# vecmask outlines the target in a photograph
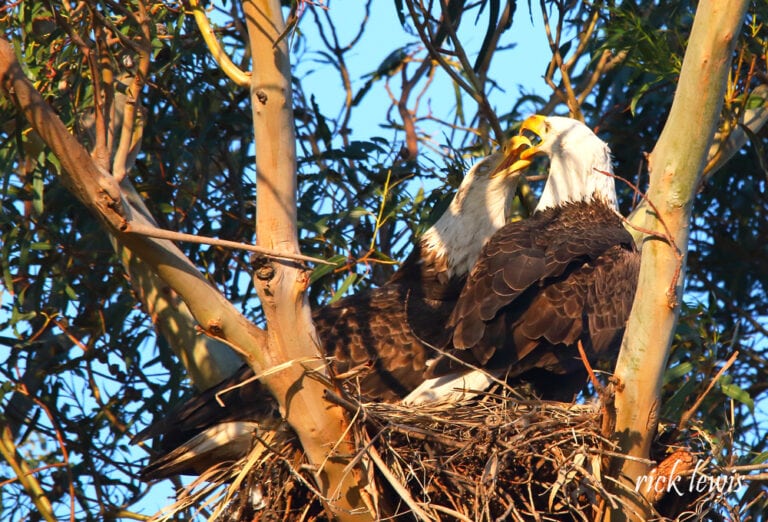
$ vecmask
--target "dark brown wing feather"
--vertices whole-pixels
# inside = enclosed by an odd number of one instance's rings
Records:
[[[631,237],[616,214],[598,201],[569,204],[546,210],[527,220],[505,226],[490,240],[469,277],[448,323],[454,334],[448,347],[450,354],[467,363],[495,368],[509,367],[513,377],[536,367],[559,374],[577,372],[583,367],[576,350],[576,342],[581,340],[591,360],[617,349],[633,301],[639,267],[639,257]],[[431,377],[462,369],[462,364],[448,357],[440,357],[428,372]]]
[[[275,401],[263,399],[269,396],[268,391],[258,381],[253,380],[246,386],[234,387],[254,376],[251,368],[243,364],[236,373],[218,385],[193,396],[182,405],[134,436],[134,443],[164,435],[160,450],[169,451],[185,440],[215,424],[246,419],[265,418],[279,415]],[[217,400],[218,395],[225,406],[221,406]]]
[[[464,278],[445,278],[432,264],[420,262],[420,252],[417,248],[392,279],[382,287],[364,290],[315,311],[312,317],[334,375],[346,374],[345,381],[349,382],[351,391],[360,391],[367,400],[395,401],[405,396],[423,381],[427,358],[435,356],[432,347],[444,345],[448,340],[448,332],[444,326],[463,285]],[[160,447],[161,454],[182,447],[184,443],[205,430],[229,422],[262,420],[277,418],[278,410],[276,402],[260,382],[253,379],[253,370],[244,364],[234,375],[186,402],[164,418],[138,434],[134,439],[138,442],[163,435]],[[164,466],[162,461],[154,461],[144,471],[144,478],[159,478],[175,473],[192,472],[196,470]],[[219,393],[224,406],[215,401]],[[249,380],[244,386],[235,386]]]
[[[341,375],[362,367],[355,377],[355,388],[368,400],[394,401],[404,397],[424,380],[427,359],[435,355],[433,347],[444,345],[448,340],[448,333],[444,327],[463,286],[466,276],[446,277],[444,268],[424,251],[419,243],[391,279],[382,287],[365,290],[314,311],[313,318],[325,352],[331,359],[333,375]]]
[[[313,316],[317,331],[327,355],[331,357],[332,368],[335,375],[345,374],[356,369],[361,369],[353,378],[358,381],[360,390],[366,398],[390,401],[402,398],[422,382],[427,359],[433,356],[432,347],[444,345],[448,337],[444,325],[458,296],[460,285],[454,284],[453,299],[444,300],[428,299],[415,287],[404,281],[398,281],[379,288],[366,290],[318,310]]]
[[[176,462],[176,457],[182,457],[187,449],[185,443],[197,435],[218,425],[234,422],[259,420],[263,426],[278,423],[280,418],[278,406],[264,386],[252,379],[247,385],[235,387],[253,376],[253,372],[250,367],[244,365],[235,374],[218,385],[194,396],[134,436],[132,442],[136,443],[150,439],[161,439],[155,447],[156,453],[141,473],[142,480],[159,479],[178,474],[199,474],[208,466],[221,462],[238,458],[243,450],[239,445],[222,445],[219,450],[192,460],[180,458],[180,462]]]

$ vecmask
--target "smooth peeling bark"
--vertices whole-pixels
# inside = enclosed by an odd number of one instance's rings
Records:
[[[647,196],[655,205],[659,216],[649,207],[635,217],[636,223],[657,233],[658,237],[644,237],[642,244],[642,261],[637,292],[615,373],[617,378],[615,434],[623,453],[646,460],[657,429],[661,386],[682,297],[692,204],[707,158],[707,154],[719,121],[728,74],[737,36],[743,23],[748,1],[723,2],[716,0],[702,0],[698,6],[676,93],[667,122],[650,158],[650,184]],[[648,466],[640,460],[615,459],[612,471],[632,490],[638,477],[648,473]],[[629,509],[612,513],[612,520],[624,518],[642,520],[647,514],[647,506],[635,505],[633,515]],[[659,237],[671,235],[674,246]]]
[[[288,261],[265,261],[256,271],[254,280],[268,324],[268,358],[273,366],[295,361],[281,370],[262,379],[279,401],[283,415],[296,432],[309,459],[314,466],[318,486],[326,501],[326,506],[338,520],[372,520],[373,516],[364,505],[356,477],[364,477],[366,473],[356,473],[349,464],[354,456],[354,448],[347,438],[345,418],[342,409],[323,400],[326,387],[320,380],[306,376],[308,370],[328,375],[321,355],[305,291],[308,283],[308,273],[304,267]],[[251,91],[256,155],[257,185],[256,229],[258,245],[282,252],[299,253],[296,219],[296,141],[292,108],[291,73],[286,39],[281,40],[285,27],[279,0],[254,0],[243,3],[253,60]]]
[[[197,331],[197,323],[190,309],[173,288],[160,278],[154,270],[131,251],[113,239],[112,243],[119,255],[125,271],[128,275],[133,289],[153,323],[156,330],[168,343],[171,349],[184,366],[191,381],[198,390],[204,390],[213,386],[230,376],[242,365],[243,359],[224,343]],[[125,199],[132,208],[142,213],[149,222],[157,226],[155,221],[127,178],[120,183]]]

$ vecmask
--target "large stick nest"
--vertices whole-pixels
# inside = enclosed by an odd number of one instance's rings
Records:
[[[353,463],[368,471],[363,492],[366,503],[380,514],[382,520],[433,520],[478,522],[508,520],[595,520],[606,507],[619,505],[620,498],[609,492],[611,482],[602,473],[609,456],[615,456],[615,445],[602,434],[603,408],[598,404],[568,404],[510,397],[507,389],[458,404],[410,407],[403,405],[353,402],[348,398],[333,399],[351,412],[351,433],[358,451]],[[285,425],[278,429],[256,432],[252,452],[244,459],[209,471],[185,490],[163,518],[168,519],[193,506],[212,520],[235,521],[329,521],[310,468],[292,431]],[[706,499],[687,499],[690,506]]]

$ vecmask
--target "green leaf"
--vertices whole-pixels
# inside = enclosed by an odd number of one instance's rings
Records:
[[[463,98],[461,89],[457,83],[453,81],[453,88],[454,100],[456,104],[456,117],[458,121],[461,125],[466,125],[465,117],[464,115]]]
[[[66,284],[65,287],[65,292],[68,297],[73,300],[78,300],[78,296],[74,289],[68,284]]]
[[[751,412],[754,412],[754,401],[747,391],[736,384],[724,382],[721,382],[726,379],[721,379],[720,387],[722,391],[726,396],[747,406]]]
[[[650,88],[652,84],[645,84],[640,87],[632,98],[630,105],[630,109],[632,116],[636,116],[636,108],[639,101],[642,97]]]
[[[764,90],[759,93],[751,93],[748,98],[745,105],[745,109],[755,109],[759,108],[768,103],[768,99],[763,95]]]
[[[347,257],[343,255],[337,255],[327,260],[335,264],[331,265],[323,264],[316,267],[312,272],[310,276],[310,284],[312,284],[326,275],[330,274],[336,269],[342,266],[346,263]]]
[[[679,418],[684,408],[687,398],[696,390],[696,382],[692,379],[688,379],[681,387],[676,390],[672,396],[664,404],[662,414],[662,418]]]
[[[60,161],[56,155],[52,153],[50,153],[46,158],[48,162],[54,169],[57,175],[61,173],[62,169]]]
[[[32,187],[34,196],[32,200],[32,205],[35,212],[38,216],[42,215],[44,208],[44,182],[42,173],[40,169],[36,169],[33,173]]]
[[[330,304],[334,302],[341,298],[345,293],[358,278],[358,274],[354,273],[350,273],[336,292],[335,292],[330,300]]]
[[[665,385],[693,371],[693,364],[690,362],[684,362],[670,368],[665,372],[663,380],[663,384]]]
[[[754,465],[758,464],[761,464],[767,461],[768,461],[768,451],[764,451],[753,458],[750,464]]]
[[[349,216],[354,219],[358,219],[364,216],[373,216],[373,213],[367,209],[359,207],[349,210]]]

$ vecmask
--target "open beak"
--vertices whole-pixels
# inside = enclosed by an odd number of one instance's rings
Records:
[[[522,124],[518,134],[511,139],[504,151],[504,158],[489,177],[493,178],[499,176],[508,176],[526,169],[532,162],[533,157],[541,153],[540,147],[543,137],[546,133],[546,117],[541,115],[534,115],[527,118]]]
[[[534,115],[529,117],[523,122],[519,131],[519,135],[527,138],[530,147],[524,150],[520,154],[520,161],[526,161],[530,164],[532,158],[541,152],[541,143],[546,132],[546,117],[541,115]]]
[[[527,158],[523,159],[523,155],[532,147],[531,141],[526,136],[520,135],[515,135],[507,145],[504,151],[504,156],[501,162],[490,175],[491,179],[499,176],[506,177],[518,172],[530,166],[531,160]]]

